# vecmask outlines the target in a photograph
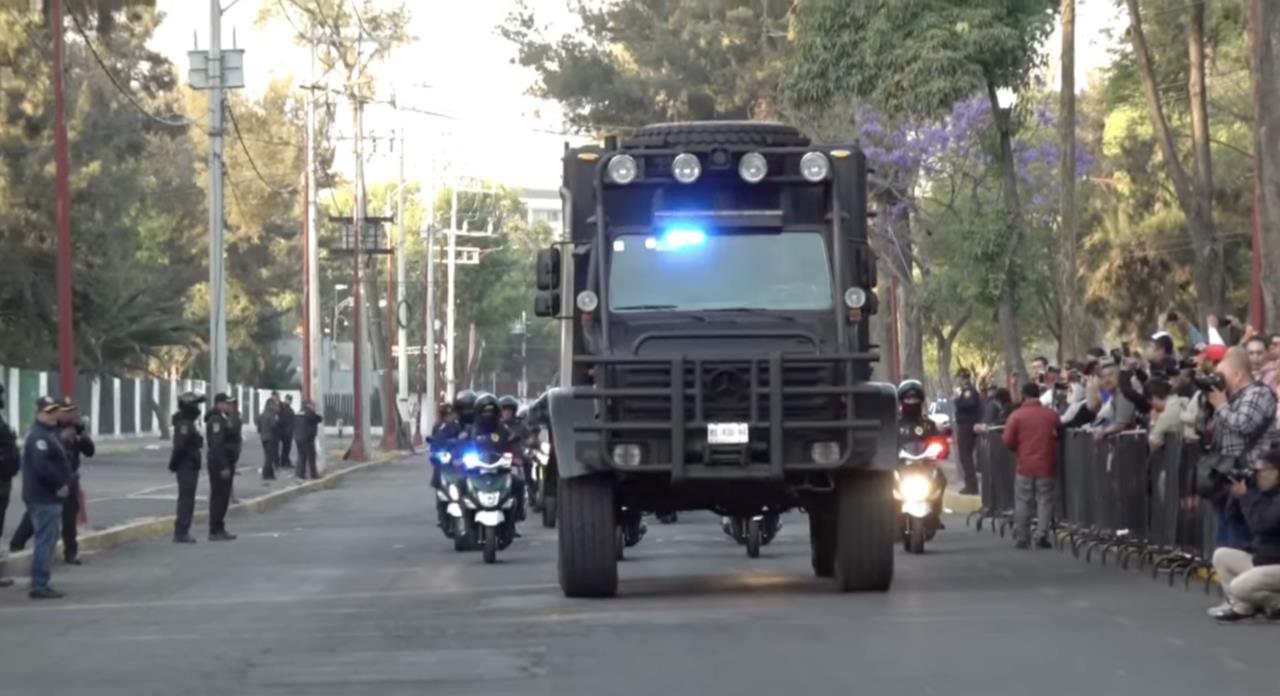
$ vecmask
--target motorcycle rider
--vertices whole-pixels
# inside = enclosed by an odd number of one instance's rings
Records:
[[[443,403],[439,406],[437,420],[428,439],[429,451],[433,455],[439,452],[447,452],[452,454],[461,433],[461,427],[454,415],[454,405],[447,403]],[[439,468],[433,465],[431,485],[435,489],[441,489],[441,480]],[[467,392],[458,394],[459,399]]]
[[[525,481],[532,481],[532,459],[528,455],[530,433],[529,429],[523,421],[517,417],[519,406],[519,401],[515,396],[505,395],[498,399],[501,423],[506,427],[512,436],[516,452],[515,456],[521,465]]]
[[[926,451],[928,438],[941,438],[942,434],[936,424],[924,414],[925,388],[919,381],[912,379],[902,381],[898,388],[899,416],[899,428],[898,441],[899,449],[914,454],[920,454]],[[946,481],[945,475],[938,477],[945,495]],[[944,528],[940,516],[940,510],[935,510],[938,520],[938,529]],[[937,500],[942,501],[942,495]]]
[[[499,402],[493,394],[484,393],[477,396],[474,403],[474,421],[467,434],[467,442],[480,452],[482,456],[500,456],[504,454],[511,454],[513,458],[519,456],[519,444],[512,432],[501,420]],[[512,487],[515,503],[514,510],[517,516],[513,522],[513,531],[515,522],[523,521],[525,514],[525,482],[521,476],[512,476]]]

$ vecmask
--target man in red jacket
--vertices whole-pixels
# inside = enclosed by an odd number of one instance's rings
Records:
[[[1030,526],[1031,508],[1035,506],[1037,513],[1036,545],[1040,548],[1051,548],[1047,536],[1052,524],[1056,493],[1056,479],[1061,425],[1059,414],[1039,403],[1040,389],[1033,383],[1027,383],[1022,387],[1023,402],[1008,419],[1003,435],[1003,443],[1017,456],[1014,537],[1016,548],[1030,549]]]

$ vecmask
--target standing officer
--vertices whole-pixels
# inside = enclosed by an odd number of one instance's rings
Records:
[[[225,440],[229,465],[233,472],[238,471],[238,464],[240,460],[242,451],[242,420],[238,405],[238,400],[234,395],[226,394],[226,403],[228,408],[224,415],[226,421]]]
[[[5,408],[5,390],[4,385],[0,383],[0,535],[2,535],[5,516],[11,493],[12,480],[20,471],[21,464],[16,434],[6,422],[3,415]],[[13,585],[13,579],[0,577],[0,587],[9,587]]]
[[[70,487],[74,480],[65,451],[58,435],[58,428],[62,407],[59,402],[45,395],[36,402],[36,421],[30,429],[23,450],[23,498],[33,522],[35,540],[31,566],[31,581],[29,597],[33,599],[58,599],[64,595],[50,586],[52,558],[59,532],[64,501],[70,496]]]
[[[209,505],[209,541],[233,541],[236,537],[225,530],[225,517],[229,506],[235,469],[232,463],[227,442],[228,433],[230,429],[228,414],[235,409],[228,395],[219,392],[214,399],[214,408],[206,415],[207,463],[210,488]]]
[[[177,508],[174,531],[174,542],[188,544],[196,543],[189,533],[195,506],[195,498],[201,467],[201,452],[204,442],[196,423],[200,415],[200,405],[205,402],[205,395],[194,392],[186,392],[178,397],[178,411],[172,416],[173,432],[173,446],[168,469],[176,475],[178,487]]]
[[[65,564],[78,566],[84,564],[78,555],[78,523],[81,506],[81,493],[79,474],[82,456],[93,457],[96,451],[94,443],[86,433],[84,421],[80,416],[76,405],[70,397],[64,396],[58,400],[58,436],[65,452],[73,477],[69,485],[69,494],[63,501],[61,520],[61,537],[63,544],[64,560]],[[10,552],[21,551],[35,532],[29,512],[23,516],[10,541]]]
[[[275,480],[275,467],[280,448],[276,440],[279,397],[278,393],[273,391],[257,420],[256,424],[262,443],[264,454],[264,462],[261,474],[263,481]]]
[[[958,372],[959,385],[954,403],[955,444],[963,480],[961,495],[979,495],[979,484],[975,460],[976,434],[976,425],[981,422],[982,410],[982,401],[968,371],[963,369]]]
[[[290,450],[294,437],[294,423],[296,414],[292,406],[292,395],[286,395],[284,401],[280,402],[277,420],[277,439],[280,449],[278,464],[280,468],[293,468],[290,459]]]
[[[302,405],[302,410],[296,414],[293,431],[297,446],[298,463],[296,471],[296,475],[299,479],[318,478],[316,443],[319,427],[323,420],[323,416],[317,413],[313,401],[305,401]]]

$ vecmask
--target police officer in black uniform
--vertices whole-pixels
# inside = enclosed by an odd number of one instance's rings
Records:
[[[225,437],[224,437],[229,464],[233,472],[238,470],[238,464],[241,457],[243,442],[242,430],[243,426],[242,418],[238,405],[238,399],[233,395],[227,394],[226,401],[228,408],[224,415],[226,422]]]
[[[177,509],[174,530],[174,543],[196,543],[189,533],[195,506],[195,497],[201,469],[201,450],[205,444],[197,425],[200,414],[200,408],[206,399],[204,395],[196,392],[186,392],[178,397],[178,411],[172,416],[173,434],[173,446],[168,469],[176,475],[178,487]]]
[[[235,471],[227,441],[230,424],[227,415],[235,409],[229,396],[224,393],[218,393],[214,399],[214,407],[206,414],[207,464],[210,488],[209,501],[209,541],[233,541],[236,537],[225,530],[225,517],[229,506]]]
[[[532,481],[532,461],[526,455],[530,433],[529,429],[524,422],[517,417],[519,406],[518,398],[510,395],[500,397],[498,401],[503,426],[509,431],[514,441],[516,449],[515,455],[520,462],[526,481]]]
[[[4,419],[5,401],[5,386],[0,383],[0,535],[2,535],[5,516],[11,494],[12,480],[20,471],[21,457],[17,442],[16,434]],[[0,577],[0,587],[9,587],[13,585],[13,579]]]
[[[437,413],[437,419],[428,438],[429,451],[434,455],[439,452],[447,452],[453,456],[461,431],[461,427],[456,417],[453,404],[444,403],[439,406]],[[433,456],[432,476],[431,483],[433,488],[439,490],[441,486],[439,467],[434,463],[439,460]]]
[[[934,422],[924,414],[925,391],[924,386],[917,380],[910,379],[902,382],[898,389],[899,413],[899,434],[898,438],[899,448],[913,454],[922,454],[927,446],[926,441],[930,438],[941,438],[943,434]],[[946,479],[940,472],[938,479],[945,495]],[[941,521],[939,517],[939,525],[941,529]]]
[[[491,394],[485,393],[477,396],[474,406],[474,422],[469,430],[467,439],[479,452],[489,455],[497,455],[510,454],[514,457],[519,456],[519,444],[512,432],[501,420],[498,398]],[[523,521],[525,514],[525,483],[521,476],[512,476],[512,488],[515,500],[516,521]]]

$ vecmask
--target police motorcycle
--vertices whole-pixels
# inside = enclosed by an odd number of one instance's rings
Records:
[[[894,499],[901,505],[900,523],[904,550],[913,554],[923,554],[926,541],[930,541],[943,526],[941,521],[942,503],[947,481],[939,466],[947,457],[949,449],[947,439],[930,419],[921,416],[924,393],[923,385],[914,380],[903,381],[898,391],[901,414],[900,423],[898,464],[895,470]]]
[[[466,484],[466,474],[462,461],[462,457],[467,438],[474,420],[474,408],[478,395],[472,390],[463,390],[456,395],[452,407],[458,418],[456,423],[447,420],[447,413],[442,413],[442,418],[433,431],[432,440],[433,485],[436,490],[438,520],[445,537],[452,540],[455,551],[461,552],[471,550],[473,545],[463,506],[463,494]]]
[[[757,514],[746,516],[724,516],[721,520],[722,530],[739,544],[746,547],[748,558],[759,558],[761,547],[772,542],[782,528],[782,524],[778,513],[764,506]]]
[[[484,563],[495,563],[498,550],[505,550],[516,537],[516,522],[523,518],[523,482],[514,474],[517,463],[509,433],[498,420],[498,401],[491,393],[476,396],[474,404],[474,421],[469,429],[469,437],[462,441],[460,455],[465,479],[460,491],[462,500],[462,537],[470,544],[482,548]],[[455,536],[455,549],[459,543]]]

